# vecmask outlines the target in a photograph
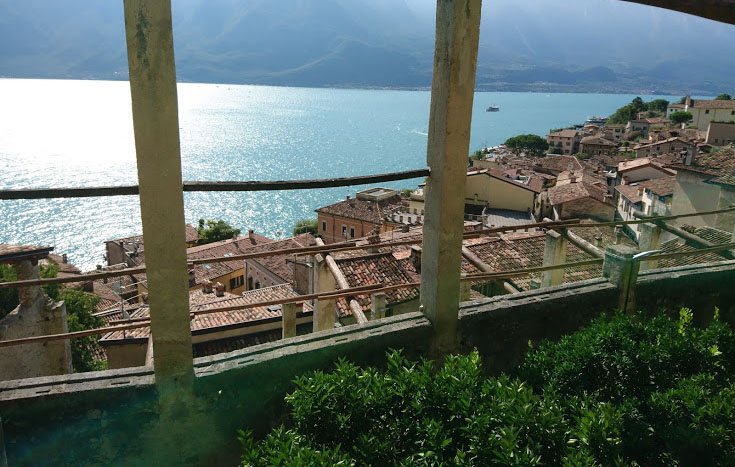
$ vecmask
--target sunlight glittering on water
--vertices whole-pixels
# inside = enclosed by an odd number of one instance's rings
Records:
[[[268,180],[305,179],[374,174],[425,167],[430,96],[428,92],[322,89],[206,84],[179,84],[179,105],[183,179],[188,180]],[[128,82],[0,79],[0,166],[2,170],[0,189],[15,188],[136,184],[137,175]],[[104,241],[142,232],[137,196],[31,201],[0,201],[0,242],[51,245],[85,271],[103,262]],[[497,144],[518,133],[545,134],[550,128],[583,121],[588,115],[607,115],[634,97],[622,95],[503,93],[476,93],[470,149]],[[301,191],[230,193],[185,193],[186,221],[195,224],[199,218],[221,218],[244,230],[251,228],[270,237],[287,236],[298,218],[315,216],[313,209],[340,200],[365,186]],[[383,184],[392,188],[415,187],[420,179]],[[501,112],[485,113],[486,105],[501,105]]]

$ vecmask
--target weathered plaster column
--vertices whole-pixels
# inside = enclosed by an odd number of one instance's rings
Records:
[[[612,245],[606,249],[603,267],[603,277],[607,278],[611,283],[615,284],[619,291],[619,296],[617,308],[626,313],[631,314],[635,312],[635,289],[640,263],[632,258],[637,252],[635,249],[626,245]]]
[[[17,308],[0,320],[0,340],[8,340],[36,336],[59,334],[68,332],[67,315],[64,303],[51,300],[44,294],[40,286],[18,287],[19,304]],[[72,361],[70,343],[68,339],[12,346],[0,348],[0,380],[9,380],[72,373]],[[19,260],[13,264],[19,280],[40,279],[38,258]]]
[[[297,336],[296,327],[296,316],[299,309],[303,307],[303,304],[290,303],[282,304],[282,338],[284,339]]]
[[[432,322],[435,330],[435,348],[440,351],[452,348],[455,344],[458,318],[460,269],[463,228],[464,194],[473,102],[481,9],[481,0],[437,0],[435,48],[427,154],[427,160],[431,173],[426,182],[425,197],[426,208],[423,239],[421,301],[425,313]]]
[[[558,232],[553,230],[546,231],[546,237],[543,261],[543,266],[550,266],[564,264],[566,260],[567,244],[566,238]],[[542,272],[541,287],[548,287],[562,284],[564,276],[564,269],[556,269]]]
[[[315,301],[313,316],[313,332],[325,330],[333,329],[336,321],[336,299],[323,299]],[[327,266],[326,259],[319,254],[314,256],[314,265],[313,269],[314,277],[313,281],[316,293],[331,292],[336,291],[336,283],[334,277]]]
[[[641,252],[656,250],[661,249],[661,243],[662,229],[653,223],[645,223],[639,225],[640,232],[639,243],[639,248]],[[658,268],[658,260],[651,260],[647,261],[641,261],[640,270],[654,269]]]
[[[371,295],[371,320],[381,319],[385,317],[387,306],[387,297],[385,293],[377,293]]]
[[[460,298],[459,296],[460,303],[465,302],[470,300],[471,288],[471,282],[467,281],[460,281]],[[461,279],[464,279],[466,277],[466,273],[461,273]]]
[[[124,7],[128,57],[143,231],[146,248],[146,261],[156,380],[175,382],[193,378],[192,346],[189,315],[187,265],[176,81],[174,58],[171,7],[170,0],[124,0]]]

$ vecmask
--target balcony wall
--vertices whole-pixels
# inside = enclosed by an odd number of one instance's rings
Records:
[[[308,370],[329,369],[340,356],[362,364],[382,364],[387,348],[402,348],[409,357],[430,356],[431,324],[417,312],[365,324],[344,327],[211,357],[195,359],[196,378],[191,393],[165,394],[166,388],[154,386],[152,369],[144,367],[0,383],[0,405],[9,465],[159,465],[236,465],[239,454],[236,430],[245,427],[261,432],[286,421],[283,397],[292,387],[292,378]],[[611,312],[618,292],[602,278],[583,282],[464,303],[460,311],[461,351],[479,348],[489,373],[496,373],[518,363],[531,340],[554,339],[578,329],[602,312]],[[721,308],[721,316],[732,323],[735,315],[735,261],[708,267],[690,267],[642,273],[636,290],[639,308],[650,310],[665,308],[674,311],[685,305],[694,308],[696,321],[703,324],[710,318],[715,305]]]

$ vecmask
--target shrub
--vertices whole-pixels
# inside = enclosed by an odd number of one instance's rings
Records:
[[[295,379],[295,391],[286,398],[292,412],[293,427],[276,429],[259,443],[249,434],[241,433],[244,465],[544,465],[735,465],[735,385],[732,381],[735,347],[733,332],[716,318],[706,329],[692,327],[690,311],[683,309],[678,321],[665,317],[625,316],[601,317],[582,330],[555,343],[546,342],[529,351],[524,362],[509,375],[486,378],[476,351],[466,356],[449,356],[436,372],[431,362],[411,362],[395,351],[388,354],[387,369],[360,368],[341,359],[332,373],[316,372]]]

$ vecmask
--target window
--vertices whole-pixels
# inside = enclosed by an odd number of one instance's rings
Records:
[[[327,226],[325,221],[322,221],[322,231],[325,232],[326,232],[326,228]]]
[[[231,278],[229,283],[230,285],[230,289],[233,290],[237,288],[242,286],[244,283],[244,276],[238,276],[234,278]]]
[[[735,115],[735,110],[733,110],[732,112],[731,110],[731,115]]]
[[[345,237],[346,235],[347,227],[344,225],[342,225],[342,236]]]
[[[259,289],[261,286],[260,282],[258,281],[256,281],[255,284],[255,289]]]
[[[710,112],[708,108],[706,111],[705,109],[705,114],[709,114]]]
[[[414,208],[413,211],[414,214],[417,214],[417,208]]]
[[[350,238],[354,238],[355,236],[355,231],[354,227],[351,227],[350,230]]]
[[[247,289],[250,290],[252,290],[254,287],[253,283],[253,279],[252,277],[248,277],[248,285]]]

